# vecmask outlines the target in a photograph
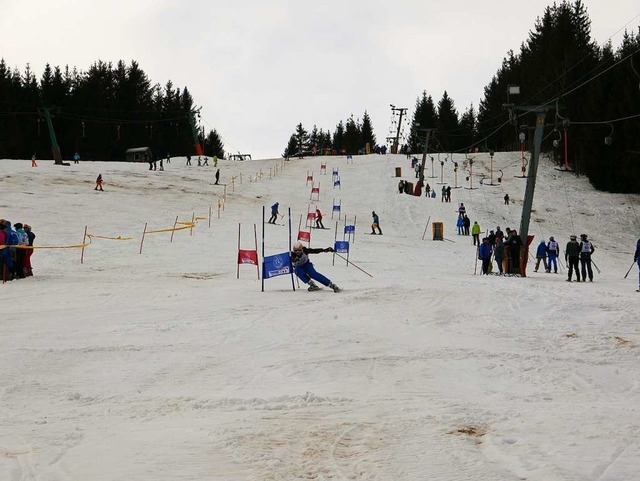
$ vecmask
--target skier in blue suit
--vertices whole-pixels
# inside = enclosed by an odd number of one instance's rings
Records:
[[[297,276],[302,282],[309,285],[308,290],[311,291],[319,290],[320,288],[313,280],[317,281],[323,285],[330,288],[335,292],[339,292],[341,289],[326,277],[316,271],[312,263],[309,259],[308,255],[326,252],[334,252],[334,248],[330,247],[323,249],[318,248],[314,249],[305,247],[302,243],[298,242],[293,246],[293,250],[291,254],[291,260]]]
[[[273,224],[275,224],[279,213],[278,211],[279,205],[278,201],[271,206],[271,216],[268,222],[268,223]]]

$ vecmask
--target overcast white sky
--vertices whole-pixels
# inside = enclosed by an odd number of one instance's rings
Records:
[[[299,121],[309,130],[313,125],[333,131],[338,121],[369,112],[379,143],[388,135],[391,119],[390,104],[411,109],[422,90],[426,90],[438,101],[446,89],[461,114],[472,102],[476,108],[486,86],[509,49],[518,51],[537,18],[551,1],[461,0],[447,2],[440,0],[357,0],[312,2],[296,0],[193,0],[189,1],[147,0],[76,1],[72,0],[0,0],[0,54],[9,66],[23,70],[28,62],[39,78],[46,63],[86,70],[93,61],[137,60],[153,82],[163,85],[170,79],[177,87],[187,86],[202,111],[205,128],[216,128],[223,138],[227,152],[253,153],[254,157],[278,157]],[[638,0],[589,0],[585,2],[592,22],[592,35],[600,45],[611,37],[614,46],[619,45],[623,26],[633,31],[640,23]]]

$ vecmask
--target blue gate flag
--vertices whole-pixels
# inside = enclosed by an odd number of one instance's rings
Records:
[[[292,266],[290,253],[288,252],[265,257],[263,261],[263,278],[266,279],[282,275],[287,275],[292,273]]]
[[[346,234],[351,233],[355,233],[355,225],[345,225],[344,229],[344,233]]]
[[[348,253],[349,251],[349,242],[347,241],[336,241],[334,247],[335,251],[338,253]]]
[[[341,206],[339,205],[333,205],[333,212],[340,212],[341,210]]]

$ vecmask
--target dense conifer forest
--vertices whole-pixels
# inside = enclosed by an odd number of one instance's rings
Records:
[[[83,160],[124,160],[127,148],[149,147],[154,157],[194,154],[196,142],[204,145],[204,155],[224,156],[224,144],[215,129],[207,133],[198,126],[198,112],[194,108],[194,101],[187,87],[177,89],[170,80],[162,88],[159,83],[154,85],[136,61],[127,65],[121,60],[115,66],[98,60],[87,71],[47,66],[39,79],[27,64],[24,72],[8,68],[4,60],[0,60],[0,158],[52,158],[50,133],[47,122],[47,114],[51,118],[55,136],[63,158],[71,159],[77,151]]]

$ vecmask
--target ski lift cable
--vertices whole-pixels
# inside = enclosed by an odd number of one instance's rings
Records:
[[[593,81],[613,68],[617,66],[627,60],[636,53],[640,52],[640,48],[636,49],[636,50],[595,75],[589,78],[575,87],[549,100],[522,112],[517,117],[522,117],[534,111],[538,108],[540,108],[556,102],[561,99],[568,96]]]
[[[586,54],[566,71],[563,75],[559,75],[556,79],[552,81],[524,102],[526,104],[531,99],[541,94],[546,90],[561,80],[566,74],[570,72],[580,64],[584,61],[589,58],[589,54]],[[639,14],[637,14],[616,31],[616,32],[607,38],[610,40],[624,29],[637,18],[640,16],[640,12]],[[583,78],[589,75],[601,66],[596,66],[582,77]]]
[[[616,119],[599,121],[571,121],[570,124],[575,125],[599,125],[610,124],[627,120],[640,117],[640,113]]]

